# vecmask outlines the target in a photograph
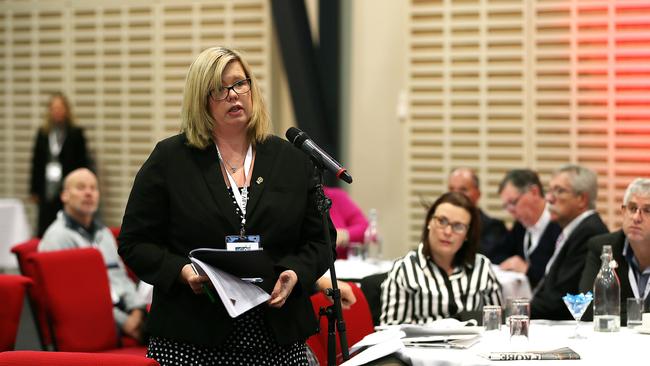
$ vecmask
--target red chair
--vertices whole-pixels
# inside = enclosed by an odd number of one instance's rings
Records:
[[[113,226],[109,227],[109,229],[112,233],[116,240],[117,240],[118,237],[121,230],[121,227],[119,226]]]
[[[30,256],[30,261],[35,265],[37,282],[41,284],[46,301],[45,309],[51,329],[52,341],[56,350],[71,352],[101,352],[126,353],[144,356],[147,349],[143,346],[120,348],[117,332],[113,316],[108,276],[103,258],[99,251],[93,248],[84,248],[37,253]]]
[[[47,350],[51,344],[51,339],[44,309],[44,296],[41,288],[35,277],[35,270],[33,264],[29,261],[29,257],[33,254],[37,252],[38,245],[41,240],[38,238],[34,238],[14,246],[11,250],[16,256],[21,274],[32,279],[33,284],[28,291],[28,298],[33,317],[36,327],[42,350]]]
[[[367,335],[374,332],[374,327],[369,307],[365,297],[360,288],[353,283],[349,283],[357,300],[349,309],[343,309],[343,317],[345,322],[347,339],[349,347],[358,342]],[[318,359],[321,365],[327,365],[328,321],[327,317],[323,316],[319,320],[320,332],[310,337],[307,342]],[[311,296],[312,305],[316,315],[318,317],[320,308],[329,306],[333,303],[321,292]],[[337,351],[337,358],[340,358],[341,354],[339,336],[337,331],[336,343]]]
[[[65,352],[22,351],[0,352],[0,366],[30,366],[37,365],[60,366],[155,366],[159,366],[158,361],[140,356],[115,354],[97,353]]]
[[[24,276],[12,275],[0,275],[0,299],[3,299],[0,308],[0,336],[0,352],[6,351],[14,349],[17,332],[20,321],[21,314],[23,306],[23,301],[27,287],[32,284],[32,280]]]

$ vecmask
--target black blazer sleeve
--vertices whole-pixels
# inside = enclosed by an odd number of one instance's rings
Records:
[[[523,257],[523,253],[521,249],[525,230],[519,222],[515,222],[511,230],[507,231],[499,246],[498,245],[491,254],[490,258],[493,263],[499,264],[508,258],[515,255],[519,255]]]
[[[49,156],[47,137],[43,132],[41,128],[37,132],[34,143],[31,168],[31,177],[30,194],[38,196],[41,200],[44,194],[45,172],[45,166]]]
[[[584,219],[569,236],[542,283],[540,288],[533,298],[531,305],[531,317],[558,320],[568,320],[573,319],[561,298],[568,293],[573,294],[578,293],[580,278],[584,267],[587,250],[587,242],[591,237],[608,232],[607,228],[598,214],[593,214]]]

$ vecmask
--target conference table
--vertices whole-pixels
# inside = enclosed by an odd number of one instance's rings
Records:
[[[502,365],[513,366],[524,365],[528,366],[535,365],[551,366],[558,365],[613,365],[617,364],[644,365],[650,364],[650,351],[647,347],[650,342],[650,334],[642,333],[638,330],[622,327],[619,332],[609,333],[594,332],[592,322],[581,322],[580,333],[587,339],[569,339],[575,328],[575,321],[560,321],[532,320],[529,330],[529,340],[526,345],[511,346],[509,339],[509,328],[505,326],[494,334],[483,333],[479,342],[467,349],[447,349],[403,348],[398,354],[399,358],[415,366],[425,365],[470,366]],[[483,356],[491,352],[526,351],[548,351],[564,347],[568,347],[580,355],[580,360],[542,360],[508,361],[491,361]]]
[[[17,268],[17,262],[15,257],[10,251],[13,246],[31,238],[31,231],[23,203],[18,199],[8,198],[0,199],[0,269],[13,269]]]

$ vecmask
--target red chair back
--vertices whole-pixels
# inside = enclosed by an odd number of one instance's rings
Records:
[[[358,342],[366,336],[374,331],[374,326],[368,303],[361,289],[353,283],[349,283],[357,300],[349,309],[343,309],[343,317],[345,322],[347,339],[349,347]],[[320,318],[320,332],[314,335],[307,340],[307,344],[312,348],[321,365],[327,365],[328,323],[327,317],[324,316]],[[311,296],[312,305],[316,315],[318,317],[320,308],[329,306],[333,303],[321,292]],[[341,355],[339,336],[337,331],[336,341],[337,353],[337,359]]]
[[[60,366],[126,366],[159,366],[158,361],[140,356],[104,353],[61,352],[23,351],[0,352],[0,366],[28,366],[37,365]]]
[[[28,259],[32,254],[37,253],[40,238],[33,238],[15,246],[11,250],[16,256],[21,274],[32,279],[33,285],[29,287],[28,294],[28,298],[42,349],[46,350],[51,343],[51,339],[48,326],[47,320],[44,309],[45,300],[42,289],[35,276],[35,271],[33,263]]]
[[[104,261],[99,251],[93,248],[83,248],[39,253],[34,254],[29,258],[35,264],[37,282],[41,284],[46,301],[46,314],[51,327],[53,342],[57,350],[73,352],[94,352],[117,348],[118,344],[117,330],[114,322],[108,277]]]
[[[0,352],[8,351],[14,349],[17,332],[23,306],[23,300],[25,296],[25,289],[33,282],[28,278],[23,276],[13,275],[0,275],[0,299],[3,299],[0,308],[0,336]]]

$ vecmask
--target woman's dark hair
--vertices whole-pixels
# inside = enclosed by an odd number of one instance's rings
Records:
[[[426,216],[422,233],[421,240],[424,245],[424,253],[430,257],[429,240],[429,232],[428,225],[432,218],[438,206],[443,203],[447,203],[465,209],[470,215],[471,220],[466,235],[466,237],[461,247],[455,255],[453,261],[453,266],[459,266],[465,264],[473,264],[477,252],[480,233],[480,220],[478,210],[464,194],[456,192],[447,192],[439,197],[431,206],[428,210]]]

